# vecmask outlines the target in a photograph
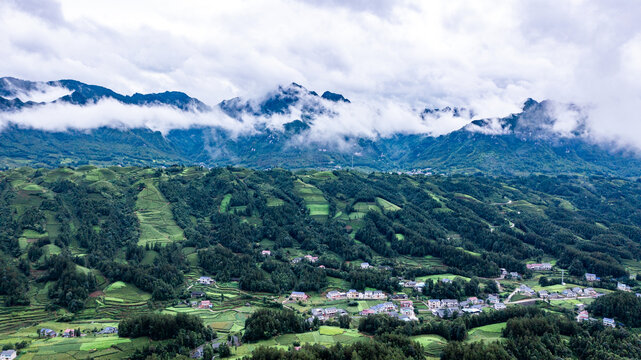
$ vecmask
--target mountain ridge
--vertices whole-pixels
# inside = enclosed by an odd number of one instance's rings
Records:
[[[590,141],[584,113],[575,105],[527,99],[522,111],[502,118],[472,120],[462,128],[440,136],[411,133],[398,133],[370,138],[339,134],[330,139],[314,138],[313,129],[317,116],[338,116],[332,104],[351,106],[352,102],[340,94],[326,91],[321,95],[292,82],[256,99],[232,98],[215,105],[229,116],[242,122],[249,118],[286,115],[294,119],[277,128],[254,124],[254,132],[234,134],[220,127],[200,125],[182,129],[171,129],[164,133],[144,128],[128,129],[101,127],[91,130],[48,131],[33,129],[10,123],[0,130],[0,166],[7,168],[25,165],[48,166],[94,164],[101,165],[146,165],[155,166],[176,164],[212,166],[238,165],[256,168],[342,168],[354,166],[364,170],[393,171],[417,171],[441,173],[483,173],[501,175],[520,175],[534,173],[559,173],[593,175],[641,176],[641,160],[633,153],[607,147]],[[77,107],[95,103],[105,98],[136,106],[166,105],[184,112],[205,113],[212,111],[212,107],[181,92],[123,95],[101,86],[89,85],[73,80],[34,82],[11,78],[0,78],[0,114],[60,101]],[[21,101],[16,95],[42,90],[42,86],[61,87],[71,92],[50,102]],[[443,108],[426,108],[416,114],[422,118],[443,116],[473,118],[475,112],[464,108],[447,107]],[[554,116],[561,110],[565,122],[561,124]]]

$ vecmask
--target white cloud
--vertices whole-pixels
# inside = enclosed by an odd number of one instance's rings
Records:
[[[35,80],[75,79],[105,86],[122,93],[180,90],[211,104],[236,96],[258,96],[278,85],[296,81],[311,89],[325,89],[346,94],[356,105],[343,113],[341,123],[327,121],[341,132],[347,128],[363,134],[424,131],[438,134],[449,130],[453,123],[444,119],[426,124],[410,112],[427,104],[435,106],[463,106],[474,109],[478,118],[503,116],[516,111],[526,97],[579,103],[590,108],[589,126],[600,136],[641,146],[641,127],[639,119],[641,83],[636,80],[641,74],[641,7],[631,1],[520,1],[516,2],[474,1],[334,1],[254,0],[213,3],[205,0],[193,0],[186,4],[169,0],[148,1],[100,0],[23,1],[9,0],[0,2],[0,74]],[[316,124],[318,133],[329,131]]]

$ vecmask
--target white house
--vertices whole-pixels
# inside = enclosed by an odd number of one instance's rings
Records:
[[[269,256],[271,255],[271,251],[269,250],[264,250],[260,253],[264,256]]]
[[[584,310],[580,312],[579,313],[576,318],[577,322],[580,322],[585,321],[589,319],[589,313],[586,311]]]
[[[0,360],[12,360],[16,358],[17,356],[17,352],[14,350],[6,350],[1,352],[0,355]]]
[[[348,299],[361,299],[363,298],[363,294],[354,289],[350,289],[347,293],[346,295]]]
[[[626,291],[631,291],[631,287],[626,284],[619,282],[617,284],[617,290]]]
[[[540,264],[527,264],[526,267],[531,270],[536,271],[546,271],[551,270],[552,266],[550,263],[542,263]]]
[[[429,299],[428,301],[428,305],[429,309],[437,309],[441,307],[441,301],[438,299]]]
[[[497,310],[502,310],[506,309],[506,305],[503,303],[502,303],[498,302],[500,303],[495,303],[494,305],[494,309]]]
[[[444,299],[442,300],[441,301],[441,305],[444,307],[452,308],[453,307],[458,307],[459,305],[459,304],[458,300],[454,299]]]
[[[614,319],[610,318],[603,318],[603,325],[605,326],[616,327],[616,325]]]
[[[589,273],[585,273],[585,277],[586,281],[595,281],[597,280],[597,276],[595,274]]]
[[[368,262],[364,262],[360,264],[360,268],[363,269],[367,269],[371,267],[369,263]]]
[[[329,291],[326,296],[329,300],[337,300],[346,298],[346,294],[342,292],[336,291]]]
[[[290,296],[292,299],[299,300],[303,300],[303,301],[307,300],[308,296],[303,292],[299,292],[293,291]]]
[[[205,285],[210,285],[215,282],[214,281],[211,277],[203,276],[201,276],[198,280],[199,283]]]

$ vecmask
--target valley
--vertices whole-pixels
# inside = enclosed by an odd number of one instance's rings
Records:
[[[0,346],[19,347],[23,359],[104,359],[145,357],[162,343],[163,353],[189,356],[204,350],[203,343],[227,347],[231,358],[257,356],[265,351],[286,351],[306,344],[356,346],[369,337],[385,330],[394,334],[403,323],[428,358],[445,358],[456,351],[453,340],[470,347],[482,340],[504,341],[513,320],[548,314],[548,319],[566,319],[574,323],[585,307],[596,323],[609,316],[632,332],[641,322],[616,315],[599,304],[612,296],[625,296],[641,290],[635,279],[641,266],[640,183],[617,178],[572,176],[556,177],[491,178],[475,176],[435,176],[335,171],[252,170],[232,167],[211,169],[176,166],[161,168],[83,166],[75,168],[21,168],[0,172],[0,241],[4,266],[0,295]],[[210,330],[186,340],[173,333],[160,341],[154,335],[130,337],[110,330],[137,316],[192,316]],[[262,311],[273,311],[302,326],[265,333],[248,322]],[[66,328],[82,335],[65,337]],[[215,333],[213,340],[201,338]],[[55,336],[43,335],[43,328]]]

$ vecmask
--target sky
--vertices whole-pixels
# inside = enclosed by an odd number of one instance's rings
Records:
[[[589,110],[589,124],[595,137],[641,146],[641,34],[641,7],[634,1],[531,0],[513,1],[327,0],[169,1],[73,0],[1,0],[0,5],[0,75],[33,80],[54,80],[68,78],[104,86],[124,94],[173,90],[185,92],[211,105],[236,96],[258,97],[282,84],[295,82],[320,92],[326,90],[341,93],[370,113],[353,114],[354,108],[345,114],[359,119],[354,126],[398,129],[399,117],[411,131],[424,131],[427,125],[435,135],[452,130],[462,123],[416,124],[416,118],[406,118],[413,110],[428,106],[460,106],[473,109],[477,118],[504,116],[518,111],[527,97],[576,103]],[[369,115],[376,117],[370,122],[361,120]]]

